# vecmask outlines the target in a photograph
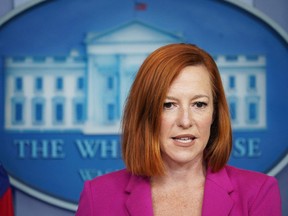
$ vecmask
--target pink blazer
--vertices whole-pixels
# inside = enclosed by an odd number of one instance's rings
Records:
[[[281,202],[278,184],[275,178],[263,174],[245,170],[238,169],[230,166],[227,166],[218,172],[213,174],[208,168],[206,178],[202,211],[202,216],[244,216],[248,215],[259,216],[281,216]],[[148,178],[131,175],[126,170],[122,170],[99,177],[85,183],[81,196],[76,216],[90,216],[94,215],[101,216],[120,216],[124,215],[141,216],[153,216],[151,192],[150,182]]]

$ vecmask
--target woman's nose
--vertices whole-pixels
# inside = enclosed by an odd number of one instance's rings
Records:
[[[178,122],[177,123],[179,127],[185,128],[189,128],[193,125],[192,121],[193,123],[192,116],[192,111],[188,108],[181,108],[183,109],[179,110],[178,118]]]

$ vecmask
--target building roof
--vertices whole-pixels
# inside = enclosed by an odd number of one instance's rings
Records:
[[[184,41],[182,35],[163,30],[137,20],[134,20],[129,22],[111,29],[107,31],[95,33],[95,32],[88,33],[86,37],[85,42],[89,44],[114,43],[147,43],[156,42],[154,43],[160,42],[171,43],[175,42]]]

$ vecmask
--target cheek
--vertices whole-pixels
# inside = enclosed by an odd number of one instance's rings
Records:
[[[173,125],[173,121],[174,123],[175,121],[171,115],[163,115],[161,119],[161,131],[165,130],[164,131]]]
[[[169,116],[165,115],[167,116],[162,116],[161,121],[160,131],[160,135],[159,140],[160,138],[160,143],[167,139],[171,134],[170,134],[173,127],[174,122],[175,122],[171,116]]]
[[[206,132],[210,134],[210,129],[213,122],[213,116],[211,115],[209,115],[204,117],[199,121],[200,123],[199,125],[203,132]]]
[[[160,138],[159,136],[160,142],[164,140],[164,139],[167,135],[168,129],[168,125],[167,127],[166,123],[162,122],[162,124],[160,130]]]

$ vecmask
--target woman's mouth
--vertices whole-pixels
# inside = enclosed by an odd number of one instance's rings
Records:
[[[180,135],[178,136],[172,137],[172,139],[178,142],[182,143],[186,144],[184,143],[189,143],[196,139],[196,137],[192,135]]]

